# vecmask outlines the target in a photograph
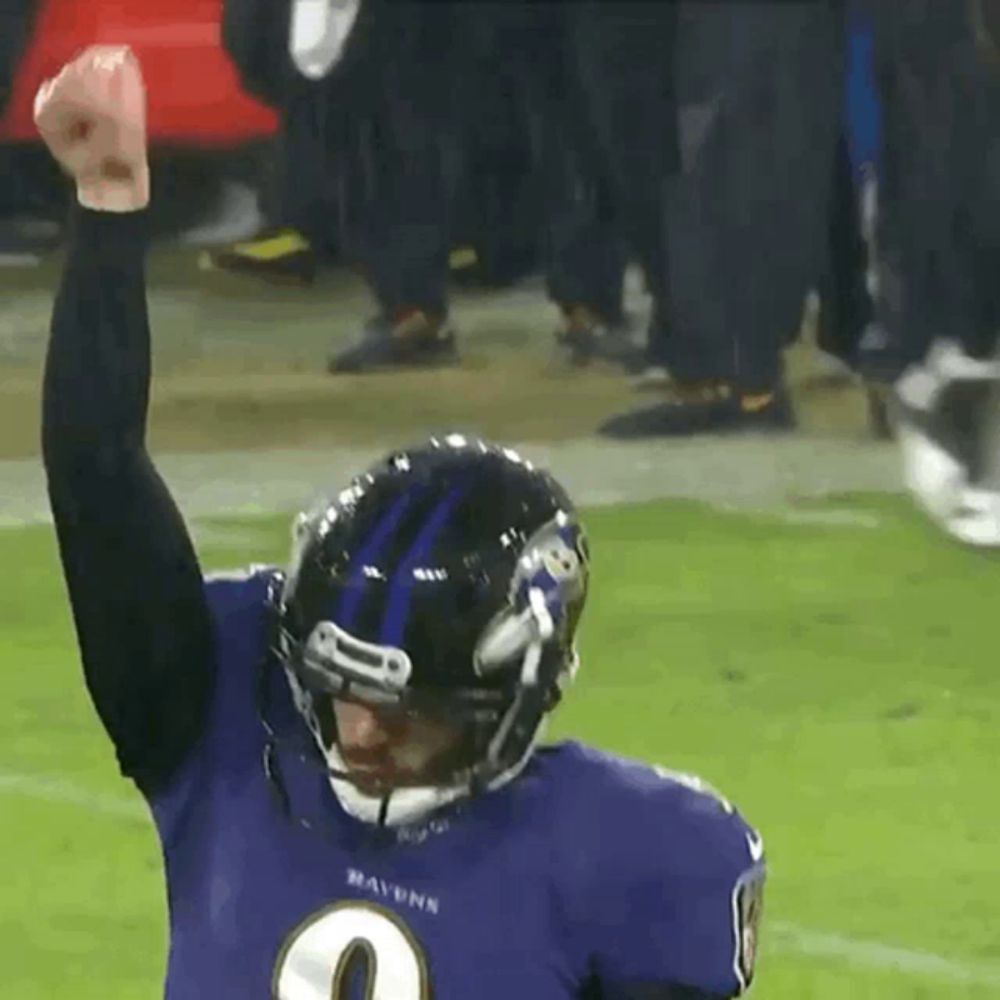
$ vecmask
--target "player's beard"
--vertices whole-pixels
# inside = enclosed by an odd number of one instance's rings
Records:
[[[457,745],[426,759],[415,759],[415,750],[400,745],[380,751],[371,752],[339,748],[339,754],[347,770],[346,776],[363,794],[380,797],[402,788],[448,784],[470,766],[470,738],[463,738]]]
[[[398,766],[391,760],[383,756],[373,760],[371,755],[360,756],[340,750],[349,780],[364,794],[379,797],[389,794],[394,788],[417,784],[420,774]]]

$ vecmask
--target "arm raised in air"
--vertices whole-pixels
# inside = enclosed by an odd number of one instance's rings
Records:
[[[77,198],[63,273],[56,297],[43,385],[42,445],[49,495],[88,688],[100,717],[115,746],[121,770],[150,795],[165,785],[197,740],[206,714],[213,678],[212,635],[199,564],[183,520],[150,459],[145,445],[150,376],[150,341],[145,282],[149,172],[146,153],[145,90],[138,62],[125,47],[90,47],[39,90],[35,106],[35,121],[50,151],[76,182]]]

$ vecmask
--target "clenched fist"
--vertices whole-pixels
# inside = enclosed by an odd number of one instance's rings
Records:
[[[91,209],[116,212],[137,211],[149,203],[149,174],[146,145],[146,93],[138,61],[128,47],[92,46],[66,65],[58,75],[41,86],[35,99],[34,118],[40,133],[55,158],[75,180],[80,203]]]

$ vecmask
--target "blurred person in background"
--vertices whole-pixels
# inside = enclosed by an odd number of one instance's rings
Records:
[[[340,242],[338,228],[339,209],[334,188],[324,167],[324,154],[319,143],[320,100],[314,88],[312,92],[298,94],[282,108],[278,135],[262,152],[254,179],[263,226],[248,238],[203,252],[200,258],[200,267],[244,274],[279,284],[311,285],[315,280],[321,260],[328,254],[335,252]]]
[[[324,78],[320,128],[327,166],[336,173],[341,199],[341,225],[348,254],[360,263],[378,310],[363,326],[356,343],[330,356],[328,367],[331,372],[353,372],[385,367],[449,364],[458,358],[448,299],[449,255],[459,192],[461,163],[460,82],[454,79],[455,53],[461,42],[455,35],[455,4],[445,2],[429,8],[419,4],[372,0],[361,5],[336,68]]]
[[[889,385],[907,482],[924,509],[950,534],[970,544],[1000,546],[1000,363],[997,358],[997,335],[1000,322],[1000,62],[1000,4],[993,0],[958,3],[912,0],[883,4],[871,0],[870,11],[875,29],[876,58],[884,121],[879,198],[878,315],[888,340],[877,354],[863,360],[872,376]]]
[[[323,185],[337,189],[335,225],[350,256],[360,261],[379,307],[354,344],[331,355],[328,370],[339,373],[452,362],[458,358],[448,302],[448,279],[499,285],[535,269],[542,243],[549,290],[564,319],[556,341],[573,365],[602,355],[618,361],[631,346],[615,335],[623,328],[621,240],[608,224],[607,187],[581,157],[578,134],[570,143],[562,116],[581,113],[581,100],[548,103],[551,91],[525,81],[533,71],[526,44],[540,25],[523,8],[502,4],[397,4],[376,0],[361,7],[340,34],[341,46],[312,75],[302,59],[281,63],[258,49],[263,32],[274,32],[270,46],[290,32],[294,49],[296,3],[288,15],[258,23],[251,17],[256,0],[227,0],[223,36],[249,90],[283,110],[276,189],[285,192],[271,216],[276,226],[247,241],[213,254],[214,265],[284,280],[310,281],[315,273],[316,228],[329,224],[331,205],[314,194]],[[553,62],[552,41],[546,37],[543,62]],[[531,111],[546,106],[542,120]],[[351,5],[339,5],[344,18]]]
[[[580,146],[566,137],[565,120],[580,113],[579,103],[553,101],[549,74],[536,86],[537,66],[551,67],[562,55],[552,24],[562,22],[571,5],[541,5],[529,8],[492,2],[378,7],[374,16],[386,19],[378,36],[392,42],[392,20],[409,21],[412,36],[422,32],[432,51],[383,45],[371,65],[366,87],[376,102],[363,140],[361,197],[347,196],[347,212],[362,235],[363,256],[381,311],[366,325],[359,342],[329,359],[331,372],[352,372],[379,367],[455,360],[454,337],[448,317],[449,249],[463,229],[473,234],[473,254],[494,254],[488,273],[494,283],[523,270],[541,243],[549,293],[563,318],[556,342],[571,364],[583,363],[598,355],[620,360],[623,267],[617,235],[605,224],[606,204],[596,186],[584,190],[595,174],[572,155]],[[417,102],[408,72],[420,78]]]
[[[64,189],[49,157],[45,152],[26,144],[6,143],[0,138],[0,267],[34,266],[40,263],[42,254],[57,243],[61,229],[58,219],[65,204]],[[6,0],[0,7],[0,122],[4,115],[21,59],[31,36],[39,0]]]
[[[825,355],[839,363],[844,371],[854,371],[858,368],[861,339],[874,318],[874,305],[866,283],[869,267],[869,253],[863,233],[861,195],[852,173],[846,138],[842,136],[837,146],[833,184],[826,221],[827,261],[818,283],[819,311],[817,322],[817,345]]]
[[[557,348],[562,360],[572,366],[586,366],[596,359],[634,367],[642,362],[642,352],[634,346],[624,306],[624,285],[627,254],[615,213],[613,197],[606,180],[580,163],[578,150],[551,137],[541,153],[540,171],[547,185],[543,223],[543,235],[547,295],[559,309],[561,323],[555,334]]]
[[[850,180],[856,202],[856,212],[831,222],[830,236],[831,262],[820,289],[834,300],[846,293],[845,309],[821,310],[819,331],[820,347],[841,358],[862,381],[867,395],[869,425],[877,439],[890,439],[893,434],[889,411],[890,390],[885,371],[894,367],[892,345],[876,303],[883,264],[880,242],[884,235],[880,220],[879,203],[885,143],[882,92],[877,79],[875,31],[870,0],[847,0],[848,54],[845,76],[844,140],[850,164]],[[835,179],[834,202],[848,196],[848,185],[840,161]],[[865,276],[863,296],[852,273],[861,264],[862,256]],[[869,318],[860,333],[850,322],[852,316]],[[848,319],[846,326],[837,322],[838,317]],[[856,242],[859,234],[864,248]]]
[[[632,369],[663,366],[667,285],[665,214],[666,181],[677,165],[673,72],[675,4],[586,2],[525,5],[521,13],[521,74],[546,191],[546,255],[548,294],[560,309],[563,324],[556,339],[569,362],[578,365],[599,357]],[[633,346],[621,300],[625,260],[638,263],[653,303],[643,349]]]
[[[0,10],[0,115],[4,111],[10,94],[19,61],[29,36],[37,0],[8,0]]]
[[[847,49],[841,110],[841,129],[834,155],[833,180],[826,217],[826,262],[817,284],[818,310],[816,318],[816,335],[822,381],[851,382],[858,378],[863,341],[873,337],[876,244],[874,238],[880,134],[880,112],[874,77],[873,40],[870,22],[857,2],[851,0],[844,6]],[[885,429],[881,426],[875,428],[882,437]]]
[[[481,96],[485,75],[479,60],[488,57],[491,24],[477,19],[464,20],[459,3],[431,5],[385,2],[372,6],[371,46],[354,86],[362,95],[352,101],[352,114],[345,122],[354,137],[345,190],[346,235],[353,254],[361,261],[378,308],[354,344],[331,355],[327,368],[333,373],[363,372],[374,368],[454,363],[458,357],[455,331],[450,316],[450,257],[457,231],[474,130],[467,116]],[[492,67],[502,80],[504,66]]]
[[[672,377],[659,403],[611,418],[600,428],[603,434],[620,439],[734,430],[788,430],[795,422],[783,374],[782,349],[800,325],[805,297],[822,270],[827,248],[824,230],[838,134],[843,55],[843,12],[837,0],[797,0],[793,2],[681,2],[677,4],[676,80],[681,163],[667,187],[669,337],[664,339],[664,362]]]
[[[313,3],[308,0],[286,0],[270,7],[259,0],[225,0],[222,37],[247,89],[281,111],[283,120],[275,180],[278,195],[270,216],[276,229],[215,256],[216,264],[271,275],[289,274],[309,282],[315,271],[315,242],[334,228],[347,254],[361,265],[377,304],[377,314],[363,325],[357,343],[329,358],[330,371],[358,371],[377,367],[447,363],[458,357],[447,305],[448,257],[458,185],[458,96],[451,74],[453,3],[436,4],[432,18],[421,5],[377,0]],[[333,202],[323,196],[331,190],[337,193]]]
[[[501,288],[540,270],[540,220],[544,211],[543,191],[535,170],[535,155],[522,91],[516,52],[510,51],[515,43],[510,31],[510,4],[476,4],[467,0],[457,8],[458,26],[454,34],[459,46],[453,65],[454,85],[463,92],[459,107],[460,149],[461,158],[458,206],[452,238],[451,273],[458,284]]]
[[[336,204],[330,197],[335,186],[328,179],[323,132],[326,92],[323,80],[344,59],[346,44],[356,26],[361,7],[356,3],[342,4],[341,17],[331,19],[323,28],[301,24],[303,5],[291,0],[223,0],[221,34],[222,44],[237,70],[243,89],[279,113],[279,130],[260,162],[256,185],[264,227],[250,238],[202,254],[202,266],[229,270],[283,283],[312,284],[322,248],[336,242]],[[308,61],[309,75],[295,65],[292,52],[293,25],[297,26],[297,54]]]
[[[828,262],[819,286],[818,345],[826,358],[836,360],[864,382],[868,396],[869,424],[876,437],[884,439],[891,435],[884,390],[867,376],[872,358],[886,340],[875,310],[874,299],[878,283],[878,185],[881,169],[882,127],[881,104],[875,78],[874,31],[865,0],[848,0],[845,6],[847,49],[841,135],[838,144],[828,227]]]

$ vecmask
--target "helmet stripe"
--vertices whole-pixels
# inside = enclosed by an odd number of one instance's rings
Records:
[[[335,620],[340,627],[350,630],[354,624],[366,591],[364,585],[364,568],[377,559],[396,531],[417,490],[408,489],[397,498],[378,522],[367,539],[357,550],[351,561],[350,575],[349,580],[336,609]]]
[[[466,480],[451,487],[435,506],[393,575],[380,630],[380,640],[384,645],[401,646],[408,616],[414,581],[414,570],[425,562],[433,545],[457,506],[467,493],[472,483]]]

